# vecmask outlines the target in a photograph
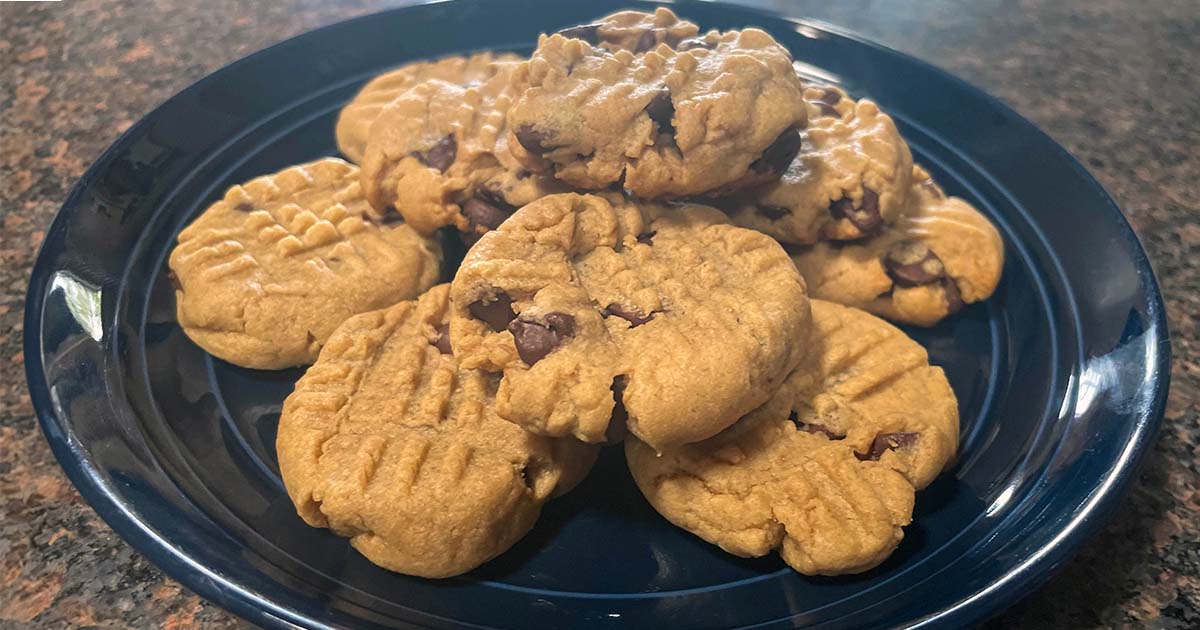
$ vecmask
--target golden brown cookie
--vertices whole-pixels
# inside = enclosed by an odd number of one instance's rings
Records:
[[[992,294],[998,284],[1004,262],[1004,246],[998,231],[984,216],[964,200],[946,196],[923,169],[914,165],[907,209],[897,223],[873,238],[846,244],[821,243],[793,251],[793,261],[806,280],[811,296],[860,308],[898,322],[929,327],[968,304],[984,300]]]
[[[515,62],[493,61],[490,78],[480,83],[465,85],[433,79],[415,85],[385,106],[372,125],[363,160],[363,188],[371,204],[381,213],[394,207],[416,231],[426,234],[449,224],[466,233],[479,234],[495,227],[520,206],[563,188],[549,176],[534,174],[517,163],[507,148],[506,112],[521,86],[512,82]]]
[[[339,327],[283,405],[276,446],[282,477],[300,516],[311,526],[328,528],[343,537],[372,562],[399,573],[438,578],[464,573],[508,549],[531,528],[545,501],[572,488],[584,475],[595,459],[595,448],[570,440],[555,440],[533,435],[495,416],[492,407],[497,377],[459,368],[445,341],[449,286],[441,284],[417,299],[356,316]]]
[[[805,357],[773,399],[725,431],[704,442],[667,449],[660,453],[632,437],[625,442],[627,460],[635,481],[651,504],[668,520],[735,555],[755,558],[778,548],[785,562],[807,575],[832,575],[861,572],[878,565],[894,551],[911,519],[915,491],[926,487],[953,458],[959,437],[956,399],[940,368],[929,366],[925,349],[891,325],[865,312],[819,300],[812,300],[813,326]]]
[[[787,244],[809,245],[821,238],[836,240],[852,240],[876,234],[898,219],[908,198],[912,168],[911,153],[892,120],[869,100],[854,101],[837,87],[807,86],[804,93],[809,123],[803,134],[803,147],[779,181],[721,204],[730,209],[735,224],[765,232]]]
[[[497,396],[498,414],[540,434],[600,442],[627,417],[628,430],[656,448],[699,440],[713,435],[768,399],[803,354],[808,322],[804,285],[779,244],[765,235],[726,224],[722,213],[710,207],[633,202],[613,193],[606,196],[565,194],[549,196],[521,209],[496,230],[488,233],[469,251],[453,282],[451,332],[457,355],[465,366],[504,372]]]
[[[178,322],[188,336],[208,352],[237,365],[261,369],[277,369],[311,363],[332,331],[350,316],[417,296],[437,281],[442,250],[436,241],[424,238],[400,221],[378,222],[370,216],[359,186],[357,167],[337,159],[328,158],[258,178],[231,189],[182,232],[168,262],[176,292]]]
[[[509,111],[510,151],[532,171],[550,173],[576,187],[601,190],[617,184],[644,198],[698,195],[717,189],[749,185],[777,178],[796,154],[807,111],[789,53],[768,34],[755,28],[688,38],[673,48],[665,42],[641,54],[622,48],[614,52],[580,39],[558,35],[542,36],[530,60],[520,65],[515,79],[527,85]]]
[[[556,33],[568,38],[581,39],[593,45],[610,51],[627,50],[634,53],[644,53],[664,43],[673,48],[685,40],[697,36],[698,28],[695,24],[678,18],[671,10],[660,6],[652,13],[628,10],[613,13],[594,22],[561,30]]]
[[[361,163],[372,124],[386,105],[416,84],[431,79],[436,79],[463,86],[485,81],[493,75],[497,67],[493,61],[510,62],[520,60],[516,54],[483,52],[468,56],[454,56],[432,61],[422,61],[406,64],[372,79],[360,91],[340,112],[335,130],[339,150],[352,162]]]

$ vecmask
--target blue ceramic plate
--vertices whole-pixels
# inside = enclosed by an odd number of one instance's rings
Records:
[[[639,2],[523,0],[515,3],[449,2],[400,9],[319,29],[238,61],[188,88],[132,127],[80,180],[50,229],[32,277],[27,306],[25,353],[32,398],[53,451],[82,494],[120,535],[187,587],[256,623],[276,627],[687,627],[964,625],[998,611],[1045,580],[1110,511],[1149,446],[1161,415],[1170,371],[1164,308],[1145,254],[1112,199],[1062,148],[997,100],[921,62],[828,27],[710,3],[677,2],[675,11],[707,28],[761,27],[773,33],[811,73],[877,101],[894,116],[915,155],[951,193],[971,200],[999,225],[1008,247],[1003,280],[995,296],[930,330],[910,330],[944,369],[960,400],[963,429],[958,464],[917,498],[915,521],[893,558],[866,574],[833,579],[801,577],[774,558],[737,559],[666,523],[641,497],[625,470],[620,449],[607,449],[590,479],[568,497],[550,504],[532,533],[503,556],[462,578],[432,581],[391,574],[368,563],[339,538],[301,523],[281,486],[273,445],[280,405],[301,372],[248,371],[213,359],[187,340],[177,325],[165,261],[177,232],[229,185],[335,152],[332,129],[337,111],[369,77],[402,62],[488,48],[527,51],[538,35]]]

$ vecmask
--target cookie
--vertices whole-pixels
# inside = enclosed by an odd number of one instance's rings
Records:
[[[890,117],[869,100],[854,101],[837,87],[809,86],[805,87],[804,98],[808,108],[808,128],[804,131],[802,149],[777,182],[722,204],[722,208],[729,208],[736,224],[764,232],[787,244],[808,245],[820,239],[851,240],[876,234],[897,220],[905,205],[911,181],[912,159],[910,151]]]
[[[247,368],[278,369],[311,363],[333,330],[350,316],[417,296],[437,281],[441,256],[439,243],[421,236],[400,221],[377,222],[369,214],[359,186],[358,168],[338,159],[329,158],[297,166],[235,186],[180,233],[169,262],[176,297],[178,321],[186,334],[198,345],[215,356]]]
[[[630,471],[646,498],[666,519],[737,556],[758,557],[778,548],[784,561],[802,574],[833,575],[862,572],[879,564],[895,550],[912,515],[915,492],[927,486],[952,460],[957,446],[958,418],[956,399],[941,369],[929,366],[925,350],[890,324],[859,310],[815,299],[811,303],[813,326],[805,357],[772,400],[712,439],[659,452],[634,438],[624,443]]]
[[[811,296],[860,308],[900,323],[931,326],[964,306],[988,298],[998,285],[1004,261],[1004,246],[998,231],[984,216],[963,199],[947,197],[920,166],[912,168],[912,183],[907,208],[898,222],[873,238],[841,245],[824,242],[793,251],[793,261],[806,280]]]
[[[491,77],[497,67],[493,62],[511,62],[521,59],[516,54],[484,52],[468,56],[455,56],[432,61],[422,61],[407,64],[376,77],[366,84],[348,105],[341,110],[335,128],[338,149],[352,162],[361,163],[372,124],[386,105],[416,84],[431,79],[437,79],[464,86],[484,81]]]
[[[693,23],[679,19],[670,9],[659,7],[652,13],[636,11],[621,11],[604,17],[592,23],[566,28],[556,33],[568,38],[579,39],[610,51],[626,50],[635,53],[643,53],[663,44],[673,48],[685,40],[698,35],[698,27]]]
[[[556,440],[532,435],[496,417],[491,408],[497,377],[460,368],[445,341],[449,286],[440,285],[415,300],[355,316],[339,327],[283,405],[277,440],[280,472],[297,512],[310,526],[327,528],[344,537],[371,562],[400,573],[436,578],[462,574],[507,550],[531,528],[544,502],[576,485],[594,461],[595,448],[570,440]]]
[[[372,126],[363,161],[363,188],[372,206],[380,212],[396,209],[412,227],[425,235],[450,224],[466,234],[480,234],[497,226],[518,207],[553,192],[559,192],[564,188],[548,175],[536,175],[516,162],[507,148],[506,111],[521,86],[513,82],[514,62],[494,61],[491,77],[478,84],[464,85],[433,79],[416,85],[384,107]]]
[[[533,171],[549,173],[575,187],[596,190],[620,185],[641,198],[676,197],[750,185],[778,178],[796,154],[806,117],[801,84],[793,69],[790,54],[768,34],[755,28],[688,38],[673,48],[665,42],[641,54],[624,49],[612,51],[581,39],[558,35],[542,36],[530,60],[519,65],[515,78],[526,85],[509,112],[509,147],[515,157]]]
[[[504,372],[497,395],[497,412],[503,417],[537,433],[600,443],[624,427],[656,448],[700,440],[716,433],[768,399],[802,355],[808,320],[804,284],[780,246],[764,234],[728,225],[720,211],[704,206],[632,202],[618,195],[561,194],[546,197],[519,210],[497,230],[485,234],[468,253],[452,284],[451,338],[463,366]]]

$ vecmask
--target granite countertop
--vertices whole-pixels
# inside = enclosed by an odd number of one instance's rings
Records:
[[[1166,297],[1174,345],[1173,379],[1164,425],[1149,462],[1111,522],[1045,587],[988,625],[996,627],[1112,627],[1194,628],[1200,626],[1200,154],[1200,14],[1194,0],[1088,1],[1018,0],[790,2],[765,0],[755,3],[835,23],[941,66],[1005,100],[1065,146],[1093,172],[1123,207],[1149,252]],[[231,60],[313,27],[398,4],[394,2],[301,0],[259,2],[162,0],[125,5],[87,0],[0,4],[0,331],[0,628],[124,627],[244,627],[248,625],[173,582],[116,536],[81,499],[55,462],[37,426],[25,383],[22,348],[23,300],[29,273],[44,231],[76,178],[121,132],[167,97]]]

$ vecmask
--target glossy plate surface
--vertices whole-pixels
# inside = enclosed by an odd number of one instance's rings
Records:
[[[188,341],[176,323],[165,261],[178,230],[230,185],[288,165],[335,153],[332,129],[337,111],[370,76],[405,61],[487,48],[527,51],[537,36],[638,2],[523,0],[515,3],[451,2],[400,9],[316,30],[241,60],[190,87],[131,128],[81,179],[50,229],[31,280],[26,319],[26,361],[34,404],[54,453],[87,500],[127,540],[188,587],[257,623],[275,627],[663,627],[962,625],[983,618],[1041,583],[1111,509],[1157,430],[1167,388],[1169,348],[1161,299],[1144,253],[1111,198],[1063,149],[1001,103],[936,68],[825,26],[709,3],[676,2],[675,11],[707,28],[763,27],[791,49],[802,70],[879,102],[895,118],[917,157],[951,193],[973,201],[999,225],[1009,249],[998,294],[931,330],[910,330],[945,370],[960,400],[963,427],[958,464],[918,498],[915,521],[893,558],[863,576],[817,579],[798,576],[774,557],[739,560],[666,523],[644,502],[625,470],[620,449],[608,449],[583,487],[548,506],[533,533],[502,557],[462,578],[434,582],[388,573],[363,560],[340,538],[302,524],[282,489],[273,444],[280,406],[301,371],[259,372],[215,361]]]

